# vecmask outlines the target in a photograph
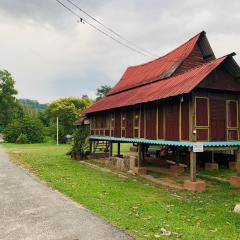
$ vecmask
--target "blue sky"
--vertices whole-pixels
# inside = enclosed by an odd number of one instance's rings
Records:
[[[0,67],[9,70],[14,76],[19,94],[17,97],[35,99],[45,103],[63,97],[71,96],[80,97],[84,94],[94,97],[97,88],[104,84],[114,85],[120,78],[124,71],[129,66],[144,63],[151,59],[131,51],[121,46],[95,31],[85,24],[77,23],[77,19],[71,15],[57,4],[55,0],[10,0],[0,0],[0,27],[1,31],[0,54],[1,58]],[[213,49],[218,57],[234,51],[240,53],[240,1],[234,0],[228,2],[221,0],[200,0],[196,1],[190,0],[147,0],[104,0],[100,1],[92,0],[72,0],[94,16],[138,45],[160,56],[171,50],[201,31],[205,30]],[[234,58],[240,63],[240,56]]]

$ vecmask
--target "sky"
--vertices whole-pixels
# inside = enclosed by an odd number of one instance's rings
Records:
[[[154,59],[142,55],[122,46],[103,35],[86,24],[79,23],[78,19],[61,6],[54,0],[0,0],[0,69],[7,69],[13,76],[16,82],[16,88],[18,92],[18,98],[27,98],[37,100],[42,103],[50,102],[59,98],[72,96],[79,97],[86,94],[90,97],[95,97],[96,89],[102,85],[114,85],[119,81],[127,67],[144,63]],[[160,57],[175,48],[203,30],[207,31],[207,36],[217,57],[233,52],[239,54],[234,58],[240,64],[240,30],[239,26],[240,20],[240,0],[227,1],[223,0],[123,0],[71,0],[84,10],[134,43]],[[77,13],[91,23],[95,24],[92,20],[76,10]],[[66,0],[61,0],[64,4],[68,5]]]

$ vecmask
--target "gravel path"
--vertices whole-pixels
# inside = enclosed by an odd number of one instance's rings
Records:
[[[5,153],[3,148],[0,145],[0,239],[3,240],[86,240],[130,240],[132,238],[122,231],[113,226],[80,205],[74,202],[60,193],[48,187],[33,176],[21,168],[17,166],[9,160],[9,156]]]

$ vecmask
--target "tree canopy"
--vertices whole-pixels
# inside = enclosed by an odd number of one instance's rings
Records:
[[[97,101],[104,97],[104,95],[105,97],[107,93],[111,90],[111,86],[107,85],[103,85],[97,89],[96,97],[97,95],[96,99]]]
[[[60,136],[60,142],[64,142],[64,139],[63,139],[66,134],[72,134],[74,129],[73,122],[79,118],[81,112],[87,107],[93,103],[94,102],[90,99],[85,97],[83,98],[78,98],[71,97],[67,98],[62,98],[53,102],[48,105],[47,113],[49,117],[51,124],[51,125],[55,125],[57,116],[59,119],[59,129],[62,136]]]
[[[6,126],[18,111],[19,110],[19,106],[16,99],[17,91],[15,88],[15,82],[13,78],[10,73],[6,70],[0,70],[0,125],[2,126]]]

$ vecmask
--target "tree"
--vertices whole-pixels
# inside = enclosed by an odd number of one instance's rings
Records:
[[[16,142],[21,143],[40,143],[44,141],[44,130],[41,121],[36,117],[25,114],[23,118],[12,120],[7,126],[4,131],[4,138],[7,142],[14,143]]]
[[[4,127],[9,123],[11,119],[15,117],[18,112],[20,111],[20,107],[18,104],[15,96],[17,95],[17,90],[14,88],[15,82],[10,73],[6,70],[0,70],[0,124],[3,128]]]
[[[61,135],[59,139],[61,143],[65,142],[65,140],[64,136],[68,134],[72,134],[74,129],[73,122],[79,118],[80,112],[81,112],[87,107],[92,104],[93,101],[91,99],[87,98],[79,99],[81,98],[68,97],[70,98],[63,98],[50,103],[47,110],[49,118],[51,123],[52,129],[56,129],[56,119],[58,116],[59,120],[59,126]],[[55,132],[54,130],[53,134],[53,136]]]
[[[96,101],[100,100],[102,98],[107,95],[107,93],[111,90],[111,86],[107,85],[102,85],[101,87],[97,89],[96,97],[97,95]]]

